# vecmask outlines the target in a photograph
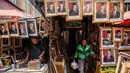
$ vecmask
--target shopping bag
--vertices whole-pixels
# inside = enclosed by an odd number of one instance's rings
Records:
[[[73,70],[78,69],[78,65],[74,60],[71,64],[72,69],[75,69]]]

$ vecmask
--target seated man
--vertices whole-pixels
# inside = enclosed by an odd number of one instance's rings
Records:
[[[39,39],[36,37],[32,37],[31,40],[31,45],[29,45],[27,46],[27,50],[26,61],[35,59],[39,59],[42,60],[42,58],[45,52],[45,50],[43,45],[39,43]]]

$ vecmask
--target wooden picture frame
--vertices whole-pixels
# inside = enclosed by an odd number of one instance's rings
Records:
[[[2,43],[1,44],[2,46],[0,47],[9,47],[10,45],[10,38],[2,38],[1,41]]]
[[[70,21],[66,23],[65,28],[82,28],[83,27],[81,21]]]
[[[110,22],[118,22],[123,20],[124,12],[124,0],[110,0],[110,2],[109,6],[110,4],[109,8],[110,6],[109,10],[109,14],[110,14],[109,18]],[[115,12],[116,10],[116,14]]]
[[[94,9],[93,8],[94,0],[83,0],[83,5],[82,3],[83,7],[83,14],[84,16],[93,15],[93,11]]]
[[[28,30],[27,21],[25,20],[19,20],[18,23],[19,31],[21,39],[22,38],[28,38],[29,37],[28,34]]]
[[[10,38],[9,30],[8,23],[6,22],[0,22],[0,32],[1,38]]]
[[[32,18],[28,18],[27,20],[28,32],[29,36],[37,36],[38,34],[37,30],[37,26],[36,19]]]
[[[96,23],[107,22],[109,19],[108,15],[109,11],[108,12],[109,8],[108,10],[109,6],[109,0],[94,0],[94,10],[93,19],[93,23]]]
[[[117,49],[122,50],[130,50],[130,28],[124,28],[123,34],[124,38],[122,42],[119,43],[119,48]]]
[[[101,52],[101,63],[102,65],[100,66],[116,66],[117,58],[117,53],[116,49],[102,49]]]
[[[14,43],[14,47],[22,47],[22,40],[23,39],[19,38],[15,37],[17,38],[13,38]]]
[[[66,21],[78,20],[82,20],[83,19],[82,14],[82,0],[67,0],[67,12]]]
[[[10,35],[12,37],[19,37],[19,30],[18,25],[18,21],[9,21],[8,24]]]
[[[103,49],[111,48],[115,48],[115,44],[116,45],[112,40],[112,35],[111,37],[112,29],[111,27],[100,27],[100,47]]]
[[[56,6],[56,0],[44,0],[45,9],[44,7],[45,11],[45,15],[49,17],[50,16],[56,16],[57,14],[57,9],[56,11],[57,6],[56,8],[57,4]],[[51,7],[52,7],[52,8],[51,9]]]
[[[130,68],[130,55],[126,53],[120,52],[119,54],[117,66],[116,71],[116,73],[128,73],[130,72],[129,68]],[[128,72],[128,71],[129,71],[129,72]]]
[[[40,17],[39,20],[39,32],[41,33],[45,33],[45,28],[47,24],[46,20],[44,18]]]
[[[112,38],[114,42],[122,42],[124,37],[123,34],[123,28],[117,27],[113,27],[112,30]]]
[[[66,10],[67,4],[67,0],[56,0],[57,6],[57,15],[67,15],[67,8]]]

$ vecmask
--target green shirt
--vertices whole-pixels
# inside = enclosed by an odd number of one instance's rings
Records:
[[[79,45],[78,46],[75,54],[75,58],[81,59],[84,60],[86,60],[84,59],[90,55],[93,55],[94,53],[91,48],[87,43],[85,47],[84,48],[81,44]]]

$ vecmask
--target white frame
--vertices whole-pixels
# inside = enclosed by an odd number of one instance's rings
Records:
[[[105,63],[103,60],[104,59],[103,50],[109,50],[109,49],[104,49],[101,51],[102,58],[102,65],[115,65],[117,60],[115,59],[117,59],[116,56],[116,49],[110,49],[111,51],[113,51],[114,55],[113,54],[114,60],[114,62],[109,62]]]
[[[28,30],[27,21],[23,20],[20,21],[18,21],[19,32],[20,34],[20,31],[19,22],[21,23],[25,23],[25,25],[26,35],[23,35],[19,34],[21,38],[28,38],[29,37],[28,34]]]
[[[34,30],[35,30],[35,34],[31,34],[28,32],[29,36],[37,36],[38,35],[38,32],[37,32],[37,23],[36,23],[36,19],[33,18],[29,18],[27,19],[27,26],[28,26],[28,21],[33,21],[33,24],[34,24]],[[29,31],[29,30],[28,31]]]
[[[83,0],[83,15],[93,15],[93,2],[95,0]],[[92,10],[92,12],[88,13],[85,13],[85,7],[84,3],[87,2],[87,1],[91,2],[90,1],[92,2],[91,6]]]
[[[67,5],[67,1],[65,0],[58,0],[56,1],[57,7],[56,8],[58,16],[59,15],[66,15],[67,13],[67,9],[66,9]],[[58,2],[60,1],[65,1],[65,9],[66,11],[64,12],[59,13],[58,10],[59,6],[58,8]]]
[[[100,22],[98,23],[102,22],[105,22],[109,20],[109,16],[108,18],[109,12],[109,1],[107,0],[101,0],[99,1],[94,1],[94,10],[93,23],[96,22]],[[96,8],[96,3],[98,2],[105,2],[107,7],[106,10],[106,18],[96,18],[96,11],[97,13]]]

